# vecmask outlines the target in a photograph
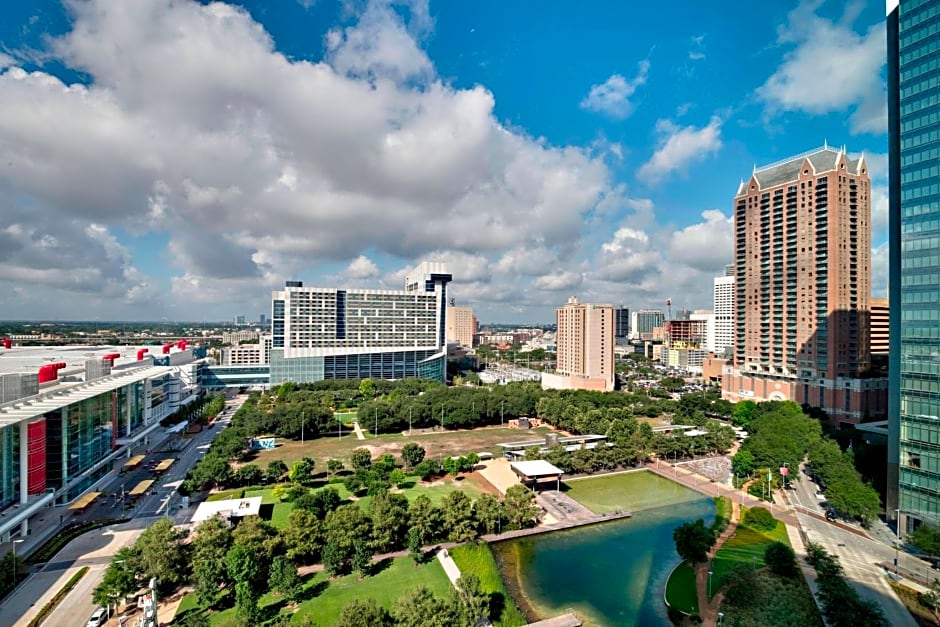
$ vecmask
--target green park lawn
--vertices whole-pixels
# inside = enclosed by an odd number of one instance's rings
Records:
[[[452,586],[436,558],[416,567],[410,556],[386,560],[373,566],[374,574],[360,581],[354,574],[348,575],[332,580],[323,572],[304,577],[302,600],[295,613],[296,618],[307,616],[314,618],[318,626],[327,627],[335,625],[343,607],[354,599],[375,599],[378,604],[390,610],[394,608],[398,599],[419,586],[427,587],[435,596],[442,597],[451,594]],[[278,614],[291,613],[281,597],[268,593],[261,597],[258,603],[264,620],[274,619]],[[234,617],[234,607],[225,610],[208,614],[211,625],[223,624]],[[194,592],[185,595],[177,612],[178,618],[185,611],[199,611]]]
[[[479,578],[483,591],[492,595],[491,610],[499,610],[499,615],[492,617],[498,627],[516,627],[528,624],[526,618],[516,606],[506,589],[494,557],[487,543],[476,544],[468,543],[451,549],[450,553],[462,574],[474,574]]]
[[[358,420],[358,410],[352,409],[348,410],[338,411],[334,412],[334,419],[343,423],[344,424],[350,424]]]
[[[670,575],[667,581],[665,593],[666,602],[671,607],[686,614],[693,615],[698,613],[695,572],[688,562],[683,561]]]
[[[376,574],[359,581],[355,575],[348,575],[329,582],[324,573],[317,574],[316,582],[327,582],[326,589],[314,598],[301,604],[297,613],[299,617],[307,615],[314,617],[318,625],[334,625],[343,607],[353,599],[373,599],[380,605],[390,610],[394,608],[397,600],[418,586],[426,586],[435,596],[444,597],[451,594],[452,587],[438,560],[434,559],[416,567],[410,556],[387,560],[374,566]]]
[[[194,593],[187,593],[182,598],[176,611],[176,615],[179,616],[191,611],[198,611],[199,606],[196,594]]]
[[[730,569],[738,564],[748,564],[757,568],[764,567],[764,554],[768,546],[775,542],[781,542],[790,546],[784,522],[778,521],[777,526],[772,532],[762,532],[739,525],[733,535],[718,550],[712,562],[713,577],[711,590],[713,595],[719,591],[724,584],[724,579]]]
[[[244,495],[244,489],[240,488],[235,489],[230,489],[210,494],[206,499],[206,501],[218,501],[242,498]]]

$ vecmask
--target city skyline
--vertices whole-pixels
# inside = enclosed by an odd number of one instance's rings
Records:
[[[746,16],[693,2],[667,20],[658,6],[608,4],[588,13],[541,7],[534,21],[532,4],[475,3],[471,8],[422,2],[343,4],[337,2],[223,5],[153,0],[134,6],[100,0],[82,4],[43,2],[5,8],[0,33],[0,96],[8,106],[0,127],[0,283],[4,319],[220,320],[234,311],[264,311],[271,291],[291,279],[310,285],[399,286],[405,271],[424,259],[447,262],[455,275],[450,294],[487,322],[548,321],[571,294],[586,302],[622,303],[632,311],[662,307],[669,297],[675,309],[712,308],[712,281],[732,261],[732,198],[743,173],[824,143],[864,153],[872,174],[872,293],[884,297],[887,274],[885,63],[884,15],[878,6],[792,1]]]

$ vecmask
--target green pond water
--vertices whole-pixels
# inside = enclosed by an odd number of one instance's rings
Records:
[[[710,525],[715,513],[713,500],[646,471],[600,478],[570,482],[568,494],[580,500],[594,511],[622,509],[633,512],[631,519],[494,544],[493,549],[508,587],[521,606],[526,606],[539,618],[547,618],[572,609],[591,626],[654,626],[671,624],[662,598],[668,573],[679,563],[672,538],[673,529],[681,523],[701,517]]]

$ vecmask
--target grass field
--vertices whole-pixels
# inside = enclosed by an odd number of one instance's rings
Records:
[[[302,600],[295,613],[285,607],[284,598],[271,594],[264,594],[259,601],[263,621],[269,621],[281,614],[315,618],[316,625],[324,627],[336,625],[341,609],[353,599],[373,598],[383,607],[392,610],[399,598],[419,586],[427,587],[435,596],[444,597],[452,593],[452,587],[439,562],[435,559],[416,567],[410,557],[390,559],[373,566],[375,574],[360,581],[353,574],[331,580],[322,572],[304,578]],[[185,595],[176,614],[177,619],[185,613],[200,611],[194,592]],[[217,625],[225,623],[234,618],[234,607],[221,611],[208,614],[210,625]]]
[[[789,545],[789,541],[784,523],[778,521],[777,526],[772,532],[762,533],[746,527],[738,526],[735,534],[728,539],[717,552],[712,563],[713,578],[711,591],[713,595],[719,591],[724,584],[724,579],[730,569],[737,564],[748,564],[757,568],[764,567],[764,553],[767,547],[776,541]]]
[[[494,557],[487,543],[475,544],[470,543],[450,549],[450,554],[463,574],[471,573],[477,576],[480,580],[483,591],[491,594],[491,615],[496,627],[516,627],[528,624],[526,618],[516,606],[506,589]]]
[[[699,494],[679,484],[646,471],[639,471],[563,481],[563,491],[596,514],[600,514],[618,510],[636,511],[686,502],[700,498]]]
[[[345,424],[349,424],[358,420],[358,411],[354,409],[348,410],[334,412],[334,417],[336,420]]]
[[[501,442],[532,439],[541,440],[550,429],[542,427],[526,431],[496,427],[488,427],[470,430],[427,433],[416,433],[410,436],[399,433],[381,434],[376,438],[371,434],[364,440],[358,440],[352,431],[344,432],[342,437],[323,437],[303,442],[278,438],[276,448],[254,452],[251,461],[264,467],[271,461],[281,459],[289,466],[306,455],[318,461],[318,467],[322,467],[322,462],[328,458],[348,459],[352,450],[361,447],[366,447],[373,451],[374,456],[383,453],[390,453],[398,457],[403,446],[409,442],[416,442],[425,448],[428,457],[444,457],[486,451],[500,454],[495,445]],[[363,424],[363,429],[369,425]]]
[[[666,584],[665,597],[669,606],[675,609],[690,615],[698,613],[695,572],[688,562],[683,561],[671,574]]]
[[[231,489],[218,492],[209,495],[206,501],[218,501],[241,498],[244,496],[244,490],[240,488],[236,489]]]
[[[394,608],[397,600],[418,586],[427,587],[435,596],[444,597],[451,594],[452,587],[439,562],[435,559],[416,567],[410,556],[385,561],[377,568],[379,572],[359,582],[355,575],[349,575],[330,581],[321,573],[316,576],[314,586],[326,583],[326,588],[316,597],[301,604],[297,612],[297,617],[310,616],[315,618],[317,625],[335,625],[343,606],[354,599],[373,599],[380,605],[390,610]]]

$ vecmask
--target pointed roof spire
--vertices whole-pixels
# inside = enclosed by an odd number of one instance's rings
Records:
[[[827,139],[824,139],[824,150],[828,150],[828,144]]]

